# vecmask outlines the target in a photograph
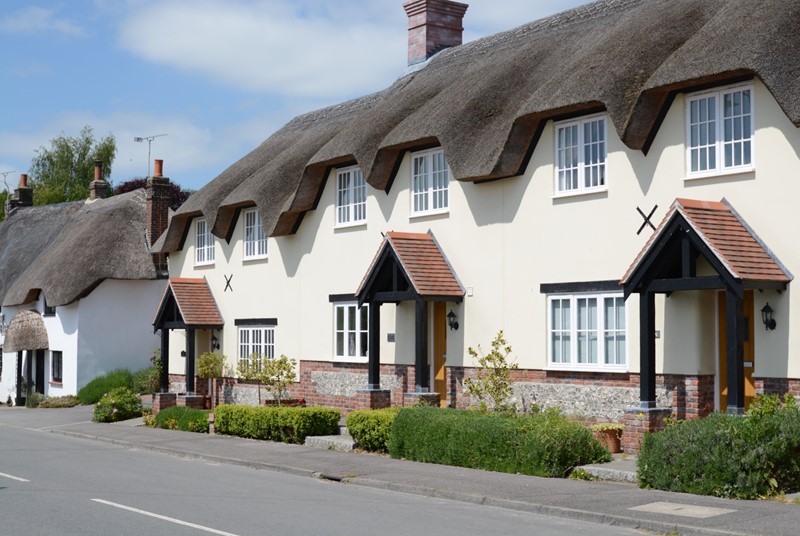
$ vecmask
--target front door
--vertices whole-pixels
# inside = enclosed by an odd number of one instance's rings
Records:
[[[754,338],[753,334],[754,324],[754,297],[753,290],[746,290],[743,303],[744,331],[743,351],[745,390],[745,409],[748,408],[755,395],[755,388],[753,379],[754,365]],[[727,407],[727,398],[728,390],[727,377],[726,332],[726,292],[718,292],[718,301],[719,334],[718,343],[719,350],[718,373],[719,394],[718,398],[720,411],[724,412]]]
[[[45,393],[45,350],[40,349],[35,351],[35,392],[43,394]]]
[[[443,407],[448,407],[445,360],[446,362],[446,336],[447,332],[446,305],[444,302],[434,302],[433,307],[433,364],[434,392],[438,393],[440,397],[440,405]]]

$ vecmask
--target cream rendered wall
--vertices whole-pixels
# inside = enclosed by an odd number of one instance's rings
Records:
[[[307,359],[333,360],[333,308],[328,295],[354,293],[387,231],[433,232],[464,286],[472,290],[462,304],[446,304],[457,313],[461,329],[448,332],[448,365],[472,364],[465,355],[467,346],[487,346],[499,329],[504,329],[520,368],[547,368],[547,297],[540,292],[541,283],[619,280],[649,238],[651,229],[635,234],[642,222],[636,207],[647,213],[658,204],[652,223],[658,225],[676,196],[715,201],[726,198],[790,270],[800,265],[800,256],[787,229],[797,228],[800,212],[793,206],[800,191],[800,137],[762,83],[754,81],[755,171],[703,179],[685,180],[685,96],[677,95],[661,126],[647,155],[628,149],[608,122],[607,192],[554,198],[554,124],[547,123],[523,175],[486,184],[451,182],[448,214],[410,218],[410,154],[405,155],[389,194],[368,187],[367,224],[349,228],[335,229],[335,170],[330,173],[316,210],[307,213],[296,235],[269,239],[269,259],[242,262],[242,217],[229,244],[217,239],[215,265],[208,267],[193,267],[194,227],[190,230],[183,250],[170,254],[171,277],[207,277],[227,325],[222,335],[222,351],[232,358],[237,354],[234,320],[238,318],[277,318],[276,353]],[[710,373],[714,371],[716,299],[713,293],[674,293],[670,298],[656,297],[657,371],[669,373]],[[756,292],[756,312],[769,300],[779,327],[773,332],[756,329],[756,349],[767,357],[756,359],[756,375],[800,377],[799,349],[791,349],[788,367],[785,356],[800,333],[800,321],[788,313],[799,305],[789,292]],[[413,306],[382,306],[381,361],[413,363]],[[638,373],[638,296],[627,299],[628,370]],[[182,341],[173,334],[173,357],[182,349]],[[233,292],[224,290],[226,276],[232,275]],[[386,343],[386,333],[397,333],[397,343]]]
[[[78,317],[77,344],[78,361],[77,382],[78,389],[97,376],[118,368],[127,368],[134,372],[149,365],[149,359],[160,344],[158,335],[153,333],[152,321],[166,284],[166,280],[139,281],[105,280],[87,296],[79,301],[80,313]],[[63,360],[67,363],[66,353]]]

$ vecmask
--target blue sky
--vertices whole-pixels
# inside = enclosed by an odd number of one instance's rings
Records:
[[[84,124],[93,127],[96,139],[111,133],[116,137],[118,150],[111,179],[116,183],[148,174],[147,143],[136,143],[132,138],[168,134],[152,141],[151,159],[164,159],[164,174],[183,187],[199,189],[296,115],[378,90],[406,72],[407,18],[400,0],[0,0],[0,172],[14,171],[5,179],[12,189],[21,173],[27,172],[36,150],[58,135],[77,136]],[[581,0],[472,0],[464,20],[465,43],[585,3]]]

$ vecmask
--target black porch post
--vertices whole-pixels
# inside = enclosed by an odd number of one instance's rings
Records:
[[[187,329],[186,334],[186,363],[185,367],[186,385],[186,394],[194,394],[195,390],[195,329]]]
[[[656,408],[655,342],[655,292],[645,291],[640,294],[640,408]]]
[[[428,305],[426,301],[419,299],[416,302],[416,327],[415,346],[416,354],[415,365],[416,387],[416,392],[429,392],[430,388],[428,364],[428,338],[427,334],[428,320]]]
[[[22,351],[17,351],[16,376],[17,377],[16,384],[16,396],[15,405],[22,405],[22,378],[23,380],[22,371],[22,366],[23,356]]]
[[[743,354],[743,300],[733,291],[729,289],[726,293],[726,351],[728,392],[727,399],[727,414],[744,414],[744,377]]]
[[[27,375],[26,381],[27,383],[26,396],[29,397],[31,396],[33,385],[32,386],[33,366],[33,352],[30,350],[26,350],[26,377]]]
[[[368,389],[373,390],[380,390],[380,308],[381,304],[376,302],[370,302],[368,312]]]
[[[163,394],[169,392],[169,329],[161,327],[161,345],[160,356],[161,362],[160,385],[160,390]]]

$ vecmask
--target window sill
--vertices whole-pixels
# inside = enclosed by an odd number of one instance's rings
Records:
[[[424,217],[434,216],[449,215],[449,208],[446,209],[431,211],[412,213],[408,216],[410,220],[417,219],[426,218]]]
[[[195,268],[198,268],[213,267],[215,264],[214,260],[210,262],[196,263],[194,265]]]
[[[368,358],[360,358],[338,357],[333,357],[332,362],[339,363],[349,363],[364,364],[368,363]]]
[[[607,186],[600,188],[577,190],[572,190],[561,192],[556,192],[549,198],[554,199],[572,198],[575,197],[590,196],[594,194],[600,194],[608,192],[608,187]]]
[[[683,180],[686,182],[705,179],[723,178],[732,176],[754,172],[756,167],[752,166],[747,166],[745,167],[740,167],[727,169],[719,171],[708,172],[695,174],[688,174]]]
[[[247,263],[255,261],[261,261],[268,260],[269,256],[267,255],[262,255],[264,256],[260,256],[244,257],[242,258],[243,263]]]
[[[629,371],[627,365],[613,366],[589,366],[581,364],[582,365],[556,364],[549,364],[545,369],[549,371],[572,372],[585,372],[608,373],[628,373]]]
[[[362,220],[360,221],[354,222],[340,223],[336,223],[334,227],[335,230],[342,229],[350,229],[362,227],[362,228],[366,228],[367,224],[367,220]]]
[[[63,382],[57,381],[50,381],[49,384],[50,386],[55,387],[63,387]]]

